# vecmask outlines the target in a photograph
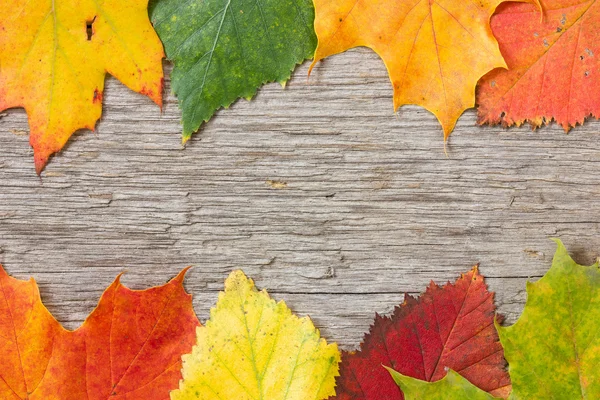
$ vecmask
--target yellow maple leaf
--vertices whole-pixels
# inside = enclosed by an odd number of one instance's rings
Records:
[[[29,118],[30,132],[30,143],[33,147],[36,170],[40,174],[51,155],[63,147],[73,132],[81,128],[93,129],[101,114],[105,73],[110,73],[133,90],[145,94],[158,104],[162,104],[163,73],[161,60],[164,56],[162,45],[148,19],[147,0],[0,0],[0,111],[14,107],[25,107]]]
[[[321,59],[359,46],[365,46],[374,50],[384,61],[394,88],[394,110],[405,104],[422,105],[436,116],[442,125],[445,139],[449,136],[461,114],[467,109],[474,106],[476,85],[480,77],[496,67],[506,67],[489,24],[490,17],[502,0],[314,0],[316,11],[315,27],[318,39],[318,45],[312,67]]]
[[[183,379],[178,390],[171,392],[171,400],[201,399],[272,400],[319,400],[334,395],[335,378],[338,374],[339,352],[336,344],[328,344],[322,339],[309,318],[299,318],[292,314],[284,302],[275,303],[265,291],[257,292],[253,282],[240,271],[234,271],[225,282],[225,292],[220,293],[216,307],[212,309],[210,318],[204,327],[197,329],[197,344],[189,355],[183,356]]]

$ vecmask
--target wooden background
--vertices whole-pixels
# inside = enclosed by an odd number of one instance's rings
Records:
[[[524,307],[526,279],[539,277],[549,268],[555,245],[548,238],[560,237],[579,263],[593,263],[600,245],[599,231],[600,219],[600,124],[594,120],[566,135],[556,126],[538,130],[475,126],[475,111],[469,110],[459,121],[444,155],[441,129],[433,115],[420,107],[403,107],[395,117],[392,108],[392,91],[384,66],[374,53],[360,48],[321,62],[307,82],[307,64],[300,67],[284,91],[278,84],[267,85],[251,103],[243,100],[220,112],[182,149],[180,138],[180,115],[175,98],[169,95],[163,113],[145,97],[132,92],[110,77],[107,82],[103,118],[94,134],[86,130],[75,134],[63,152],[52,159],[41,180],[35,175],[24,110],[7,111],[0,120],[0,261],[15,278],[36,277],[46,305],[70,329],[78,326],[95,305],[101,293],[120,271],[128,271],[122,281],[136,290],[165,282],[187,265],[194,265],[185,282],[199,316],[204,322],[229,271],[239,267],[300,315],[309,314],[327,339],[339,341],[343,348],[356,347],[376,312],[387,313],[402,300],[402,292],[420,293],[431,279],[442,284],[479,262],[501,310],[513,322]]]

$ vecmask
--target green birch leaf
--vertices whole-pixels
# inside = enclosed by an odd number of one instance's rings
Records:
[[[289,78],[296,65],[313,56],[316,46],[316,36],[314,32],[314,7],[311,0],[153,0],[150,5],[150,15],[155,28],[165,47],[167,57],[175,63],[171,76],[173,92],[177,95],[183,115],[183,138],[184,142],[221,107],[227,107],[239,98],[251,99],[262,84],[275,81],[284,84]]]
[[[450,369],[444,378],[434,382],[430,382],[403,375],[398,372],[386,367],[392,376],[394,380],[403,392],[405,400],[420,400],[424,399],[431,400],[492,400],[497,398],[475,386],[466,379],[456,372]]]
[[[558,247],[553,260],[552,266],[542,279],[534,283],[527,283],[527,302],[522,315],[514,325],[507,327],[498,327],[499,335],[509,367],[513,388],[511,399],[527,400],[548,399],[600,399],[600,393],[600,272],[597,264],[590,266],[582,266],[575,263],[568,254],[562,243],[557,241]]]

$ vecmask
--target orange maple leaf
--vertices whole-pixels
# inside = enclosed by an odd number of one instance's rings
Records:
[[[163,73],[161,60],[164,56],[162,45],[149,21],[147,9],[148,0],[99,0],[0,0],[0,111],[14,107],[24,107],[29,117],[30,133],[30,143],[33,148],[36,170],[39,175],[52,154],[62,149],[73,132],[82,128],[93,129],[101,114],[105,74],[108,72],[133,90],[145,94],[158,104],[162,104]]]
[[[318,38],[318,45],[313,64],[330,55],[342,52],[353,47],[366,46],[374,50],[384,61],[394,88],[394,110],[405,104],[418,104],[433,112],[442,125],[445,139],[449,136],[457,120],[466,109],[474,106],[476,82],[485,74],[494,68],[506,66],[490,29],[489,20],[501,0],[315,0],[316,15],[315,26]]]
[[[190,351],[195,343],[198,320],[192,308],[191,297],[182,287],[185,270],[167,284],[142,291],[134,291],[122,286],[118,277],[102,296],[97,307],[78,330],[68,331],[57,322],[41,302],[38,288],[34,280],[22,281],[9,277],[0,265],[0,398],[4,400],[37,399],[75,400],[82,399],[97,400],[104,399],[168,399],[170,390],[176,389],[181,378],[181,355]]]
[[[536,8],[526,4],[507,3],[499,7],[491,22],[492,29],[499,42],[501,51],[508,64],[508,70],[494,70],[482,79],[478,89],[479,123],[501,123],[505,126],[520,125],[527,121],[535,128],[554,120],[567,131],[577,124],[581,124],[590,115],[600,117],[600,63],[598,59],[600,55],[600,5],[590,1],[542,0],[543,20]]]

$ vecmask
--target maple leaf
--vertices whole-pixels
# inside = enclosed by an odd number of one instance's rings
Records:
[[[391,318],[377,316],[359,351],[343,353],[336,399],[344,400],[370,400],[403,399],[402,394],[390,375],[382,366],[387,366],[405,375],[428,381],[436,381],[445,377],[447,368],[453,368],[475,385],[495,395],[506,395],[510,390],[510,381],[506,371],[502,350],[494,325],[494,312],[493,293],[488,291],[483,279],[475,266],[471,271],[463,275],[453,284],[449,283],[442,287],[432,283],[418,299],[406,294],[404,304],[396,308]]]
[[[257,292],[252,280],[248,279],[241,271],[234,271],[225,282],[225,292],[220,293],[216,307],[211,310],[210,318],[206,325],[197,329],[197,343],[191,354],[183,356],[183,378],[179,389],[171,393],[171,400],[201,399],[228,399],[245,400],[258,399],[281,400],[319,400],[334,394],[335,377],[338,371],[339,353],[336,344],[328,344],[322,339],[309,318],[299,318],[292,314],[284,302],[275,303],[265,291]]]
[[[509,365],[509,370],[513,384],[511,399],[600,399],[600,383],[598,367],[600,363],[600,336],[598,336],[600,316],[600,273],[597,263],[588,267],[576,264],[568,254],[563,244],[557,240],[558,247],[550,269],[543,278],[534,283],[527,282],[527,300],[523,313],[514,325],[507,327],[498,326],[498,331]]]
[[[158,104],[162,105],[162,88],[163,76],[161,60],[164,56],[162,46],[148,19],[147,0],[120,1],[116,0],[0,0],[0,111],[14,107],[24,107],[28,115],[30,128],[30,143],[33,148],[36,170],[39,175],[52,154],[61,150],[73,132],[82,128],[93,129],[101,114],[104,82],[107,71],[133,90],[145,94]]]
[[[596,117],[600,116],[600,78],[598,56],[600,52],[599,42],[600,6],[594,1],[584,1],[540,0],[544,11],[542,19],[537,8],[527,4],[506,3],[499,7],[491,22],[492,28],[508,66],[508,70],[499,69],[491,72],[481,80],[477,95],[479,123],[502,124],[506,126],[522,124],[527,121],[535,128],[554,120],[567,131],[577,124],[581,124],[590,114]]]
[[[492,69],[506,66],[489,26],[489,19],[501,0],[401,0],[315,0],[316,15],[315,26],[318,39],[318,45],[313,64],[326,57],[359,46],[366,46],[374,50],[383,60],[387,68],[394,90],[394,111],[404,104],[415,104],[423,106],[437,117],[443,128],[445,139],[449,136],[461,114],[474,105],[476,84],[481,77]]]
[[[181,354],[191,350],[195,337],[195,330],[199,323],[192,309],[191,296],[185,293],[182,284],[185,270],[166,285],[141,291],[132,291],[123,286],[118,279],[103,293],[97,307],[78,330],[68,332],[56,321],[42,303],[35,280],[23,281],[12,278],[0,266],[0,370],[0,398],[7,400],[27,399],[31,400],[116,399],[168,399],[170,390],[174,389],[181,376]]]
[[[248,2],[241,0],[162,0],[151,3],[151,18],[158,33],[165,46],[167,57],[175,63],[171,78],[173,91],[177,95],[182,114],[184,144],[220,107],[227,107],[239,98],[251,99],[262,84],[275,81],[283,84],[289,79],[294,66],[313,56],[316,40],[313,27],[314,7],[311,0],[261,0]]]
[[[459,374],[452,370],[449,370],[446,376],[441,380],[434,382],[430,382],[424,381],[403,375],[393,370],[389,370],[394,380],[402,390],[404,395],[407,400],[419,400],[423,399],[432,400],[492,400],[497,398],[476,387],[466,379]]]

